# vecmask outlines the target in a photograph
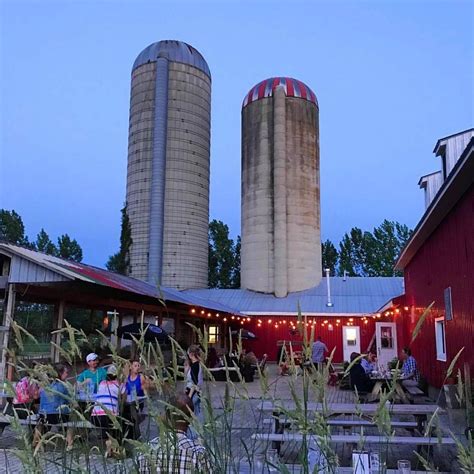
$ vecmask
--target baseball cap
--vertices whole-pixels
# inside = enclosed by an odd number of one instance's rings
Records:
[[[107,370],[107,374],[110,375],[117,375],[117,369],[115,365],[110,365]]]
[[[86,361],[87,363],[91,361],[97,360],[100,357],[95,353],[89,353],[86,358]]]

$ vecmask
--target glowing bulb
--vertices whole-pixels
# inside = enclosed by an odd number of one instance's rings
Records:
[[[224,322],[227,322],[227,318],[225,316],[223,319]]]
[[[201,314],[204,315],[205,313],[205,311],[203,310],[201,310]]]
[[[272,322],[271,318],[270,320],[269,318],[268,323],[271,324]]]
[[[190,312],[193,314],[196,312],[195,308],[192,308]]]

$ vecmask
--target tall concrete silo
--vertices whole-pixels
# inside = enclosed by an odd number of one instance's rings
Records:
[[[284,297],[290,292],[300,291],[317,285],[321,279],[320,194],[319,111],[316,96],[310,88],[300,81],[284,77],[266,79],[253,87],[244,99],[242,111],[242,223],[241,276],[242,287],[259,292],[273,293],[278,297]]]
[[[191,46],[181,41],[160,41],[145,48],[137,57],[132,69],[126,202],[133,242],[130,252],[130,276],[152,283],[179,289],[207,287],[208,277],[208,231],[209,209],[210,134],[211,78],[209,67],[201,54]]]

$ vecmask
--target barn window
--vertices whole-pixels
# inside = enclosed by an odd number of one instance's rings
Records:
[[[435,319],[435,332],[436,346],[437,360],[443,361],[447,361],[446,350],[445,325],[445,321],[443,317]]]
[[[208,341],[209,344],[215,344],[218,342],[219,336],[219,327],[217,326],[209,326]]]

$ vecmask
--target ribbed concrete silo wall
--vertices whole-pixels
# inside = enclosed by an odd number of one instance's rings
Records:
[[[320,282],[322,273],[321,258],[320,215],[320,170],[318,109],[313,103],[297,98],[286,98],[286,148],[287,170],[286,178],[287,190],[287,226],[288,292],[293,292],[312,287]]]
[[[319,170],[319,135],[318,108],[315,96],[312,94],[313,101],[297,97],[286,97],[284,87],[276,87],[269,92],[268,87],[280,81],[271,79],[268,86],[256,86],[253,100],[246,101],[242,113],[242,221],[241,282],[243,288],[268,293],[283,297],[289,292],[301,291],[316,285],[321,281],[320,195]],[[267,94],[257,99],[257,94]]]
[[[131,225],[130,276],[152,283],[179,289],[207,287],[208,275],[208,236],[209,202],[211,81],[209,67],[200,53],[191,46],[183,42],[167,40],[151,44],[141,52],[135,61],[132,71],[127,186],[127,210]]]
[[[261,100],[246,107],[242,112],[242,189],[241,200],[242,206],[241,229],[242,235],[241,258],[241,287],[272,294],[274,290],[274,266],[273,257],[274,251],[273,212],[273,104],[271,98]]]
[[[208,277],[208,247],[210,152],[210,115],[211,85],[209,77],[198,69],[188,65],[177,63],[170,63],[169,70],[168,124],[166,162],[165,206],[162,285],[179,289],[207,287]]]
[[[148,259],[150,212],[150,196],[153,153],[154,121],[156,62],[141,65],[132,72],[128,156],[126,201],[133,243],[130,250],[131,276],[138,279],[148,280]]]

